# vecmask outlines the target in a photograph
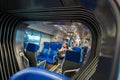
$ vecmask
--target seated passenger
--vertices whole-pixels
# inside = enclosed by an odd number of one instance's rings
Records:
[[[72,47],[78,46],[77,42],[73,42],[72,45]]]
[[[84,42],[83,48],[84,48],[83,52],[86,56],[87,55],[89,44],[89,43],[86,39]]]
[[[84,43],[82,47],[83,49],[83,61],[85,60],[86,54],[87,56],[89,49],[88,51],[89,47],[89,42],[86,40],[84,40]]]
[[[65,55],[65,51],[69,48],[67,43],[65,42],[64,41],[62,48],[58,51],[58,55],[60,59],[63,59]]]
[[[79,45],[75,42],[72,42],[72,44],[70,48],[69,46],[69,50],[73,50],[71,49],[77,46]]]

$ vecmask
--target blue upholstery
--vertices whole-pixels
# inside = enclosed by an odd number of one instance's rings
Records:
[[[58,47],[58,44],[56,43],[51,43],[50,46],[50,52],[47,59],[47,62],[52,64],[56,62],[58,59],[58,55],[57,57],[58,49],[57,51]]]
[[[30,43],[28,43],[26,50],[25,56],[26,56],[29,61],[29,65],[32,66],[37,67],[37,63],[36,54],[35,54],[39,48],[40,47],[36,44]]]
[[[58,46],[58,44],[54,42],[53,44],[53,41],[50,45],[50,48],[53,50],[57,50]]]
[[[27,45],[28,44],[24,42],[24,49],[26,49]]]
[[[62,48],[62,44],[60,43],[58,43],[58,49],[61,49]]]
[[[49,42],[51,43],[47,42],[44,42],[44,47],[40,55],[40,56],[37,57],[37,60],[47,60],[45,61],[52,64],[55,63],[58,59],[58,55],[57,57],[58,49],[58,43],[56,42]],[[49,48],[50,46],[50,50]],[[59,46],[60,48],[60,45]]]
[[[60,49],[62,48],[62,44],[58,42],[50,42],[50,46],[51,48],[53,43],[57,44],[57,48]]]
[[[26,50],[29,51],[33,52],[37,52],[38,48],[39,50],[39,45],[34,44],[32,43],[28,43]]]
[[[80,61],[81,63],[83,59],[83,53],[82,55],[81,48],[78,46],[77,46],[72,48],[74,52],[75,51],[76,51],[80,53],[80,58],[81,56]]]
[[[65,57],[62,68],[62,72],[65,76],[65,73],[71,72],[75,71],[73,72],[77,72],[80,68],[81,64],[81,56],[80,52],[76,51],[67,50],[66,53]]]
[[[72,48],[74,51],[81,52],[81,48],[78,46]]]
[[[50,43],[51,42],[44,42],[44,48],[49,49]]]
[[[52,64],[56,62],[58,60],[58,56],[57,55],[58,51],[54,50],[51,50],[49,55],[47,59],[47,62]]]
[[[50,43],[48,42],[44,42],[44,48],[43,48],[41,53],[40,54],[37,58],[37,60],[46,60],[47,58],[50,45]]]
[[[46,67],[42,65],[37,65],[37,63],[36,54],[35,54],[39,48],[40,47],[36,44],[28,43],[27,50],[26,48],[26,53],[25,54],[29,61],[29,66],[33,67],[37,67],[43,69]]]
[[[55,42],[50,42],[50,47],[51,47],[53,43],[57,43]]]
[[[81,56],[80,52],[67,50],[66,53],[65,60],[72,61],[73,62],[80,63],[81,61],[82,56]]]
[[[33,67],[25,69],[24,69],[18,72],[11,77],[10,78],[9,80],[72,80],[60,74],[48,71],[48,70],[39,69],[37,68],[31,68]]]
[[[83,49],[84,52],[87,52],[88,48],[87,46],[84,46]]]
[[[45,67],[43,66],[39,66],[36,68],[45,69]]]
[[[81,55],[80,62],[82,62],[83,58],[83,54],[80,47],[78,46],[74,47],[73,46],[73,50],[79,52],[80,52],[80,57]]]
[[[68,40],[68,46],[71,47],[72,45],[72,41],[70,40]]]

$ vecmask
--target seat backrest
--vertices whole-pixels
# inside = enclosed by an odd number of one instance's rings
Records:
[[[88,46],[84,46],[82,47],[83,51],[83,52],[87,52],[88,50]]]
[[[25,56],[27,57],[29,61],[29,65],[31,66],[35,66],[36,68],[37,64],[36,54],[35,54],[39,48],[39,45],[34,44],[32,43],[28,43],[26,50]]]
[[[50,46],[50,42],[44,42],[44,48],[49,49]]]
[[[48,56],[49,46],[50,48],[50,43],[48,42],[44,42],[44,46],[41,53],[39,54],[42,56]]]
[[[71,79],[60,74],[53,72],[48,71],[48,70],[36,68],[27,68],[25,69],[24,69],[18,72],[11,77],[10,78],[9,80],[71,80]]]
[[[80,67],[81,61],[81,56],[80,52],[75,51],[67,50],[65,54],[65,56],[62,66],[62,73],[64,73],[64,71],[69,70],[78,69]]]
[[[80,52],[76,51],[67,50],[65,56],[65,60],[72,61],[70,62],[80,63],[81,57],[81,56]]]
[[[76,46],[71,49],[74,51],[81,52],[81,48],[78,46]]]
[[[58,42],[57,45],[58,43],[58,49],[61,49],[62,48],[62,44]]]
[[[82,62],[83,58],[83,54],[81,50],[81,47],[77,46],[76,46],[71,49],[74,51],[75,51],[79,52],[81,57],[80,58],[80,62]]]
[[[52,44],[57,42],[50,42],[50,49],[52,45]]]
[[[50,46],[50,51],[48,56],[49,58],[53,58],[54,55],[57,55],[58,51],[58,44],[56,43],[51,43]]]

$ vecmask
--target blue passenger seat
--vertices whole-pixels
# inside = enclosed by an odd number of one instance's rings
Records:
[[[44,42],[44,46],[42,50],[42,51],[38,57],[37,55],[37,60],[47,60],[48,54],[49,52],[50,42]]]
[[[47,58],[47,62],[53,64],[58,60],[58,54],[57,56],[58,50],[58,44],[57,43],[53,43],[53,41],[50,45],[50,50],[49,54]]]
[[[50,47],[51,47],[53,43],[57,43],[55,42],[50,42]]]
[[[75,51],[81,52],[81,48],[78,46],[76,46],[71,49]]]
[[[37,65],[36,53],[39,48],[39,45],[34,44],[32,43],[28,43],[26,50],[25,56],[27,57],[29,61],[29,65],[32,66],[36,67]]]
[[[44,61],[38,62],[36,56],[37,56],[36,52],[38,51],[39,47],[40,46],[32,43],[28,43],[28,45],[26,49],[26,53],[25,54],[27,58],[29,61],[29,66],[31,67],[35,67],[43,69],[45,69],[45,67],[46,61]]]
[[[58,42],[57,45],[58,43],[58,49],[61,49],[62,48],[62,44]]]
[[[53,72],[51,72],[47,70],[35,68],[31,67],[32,68],[27,68],[20,71],[15,74],[11,77],[10,78],[9,80],[71,80],[71,79],[60,74]]]
[[[76,51],[80,53],[81,58],[80,62],[82,62],[83,58],[83,54],[81,50],[81,47],[77,46],[76,46],[71,49],[74,51]]]
[[[80,52],[76,51],[67,50],[66,52],[64,61],[62,67],[62,73],[64,74],[70,72],[75,72],[79,70],[81,65],[81,57],[82,59]]]
[[[82,47],[83,51],[83,52],[87,52],[88,50],[88,46],[84,46]]]

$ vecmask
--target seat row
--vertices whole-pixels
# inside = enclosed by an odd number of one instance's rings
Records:
[[[58,56],[57,53],[58,55],[58,50],[61,49],[62,46],[63,45],[57,42],[44,42],[44,46],[42,50],[43,51],[41,51],[39,56],[37,56],[37,60],[39,61],[40,60],[46,60],[47,63],[53,64],[58,60]]]
[[[36,67],[37,65],[36,55],[35,54],[39,48],[39,45],[34,44],[32,43],[28,43],[27,48],[26,46],[26,51],[25,56],[28,58],[29,62],[29,67],[20,71],[15,74],[11,76],[9,80],[35,80],[33,79],[37,80],[41,80],[39,79],[44,80],[71,80],[71,79],[60,74],[46,70],[40,67]],[[55,49],[56,50],[57,45],[55,44],[51,44],[51,48],[54,50]],[[48,47],[50,45],[46,45],[49,44],[45,42],[44,45]]]

